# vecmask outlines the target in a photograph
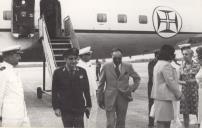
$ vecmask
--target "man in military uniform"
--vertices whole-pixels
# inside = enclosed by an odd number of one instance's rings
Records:
[[[1,50],[3,59],[3,61],[0,65],[0,115],[2,118],[2,126],[5,127],[16,127],[29,126],[29,120],[27,116],[26,106],[24,100],[24,94],[22,82],[18,72],[16,71],[14,67],[18,65],[18,63],[21,58],[20,53],[21,53],[19,45],[13,45],[15,46],[7,47]]]
[[[80,59],[78,65],[79,66],[85,69],[86,70],[89,81],[90,91],[91,97],[91,101],[92,99],[93,103],[97,103],[96,98],[96,93],[97,85],[96,80],[95,71],[91,62],[90,61],[92,54],[91,47],[89,46],[90,47],[86,47],[79,50],[79,55]],[[93,104],[93,107],[92,107],[90,116],[88,120],[85,118],[84,117],[85,121],[84,121],[85,123],[85,128],[96,128],[96,121],[97,111],[98,107],[97,104]]]
[[[55,112],[55,116],[62,117],[62,120],[64,127],[73,128],[84,128],[84,123],[83,119],[84,113],[85,111],[88,117],[92,106],[90,94],[88,78],[85,69],[84,69],[80,67],[76,66],[78,61],[78,57],[79,51],[75,48],[71,48],[66,51],[65,51],[63,55],[66,62],[66,64],[62,67],[55,70],[53,75],[52,88],[52,102],[53,108]]]

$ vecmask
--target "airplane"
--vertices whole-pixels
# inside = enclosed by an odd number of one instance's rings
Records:
[[[202,15],[198,12],[202,12],[202,4],[201,0],[195,0],[193,1],[187,0],[123,0],[71,0],[59,0],[61,7],[61,19],[63,19],[67,16],[71,17],[71,21],[79,43],[80,48],[88,46],[92,46],[93,58],[105,58],[110,57],[110,52],[113,47],[119,47],[123,49],[125,56],[129,56],[148,53],[159,48],[164,44],[170,44],[174,46],[178,43],[188,39],[192,39],[199,43],[201,42],[202,32]],[[14,44],[20,44],[25,52],[22,57],[22,61],[41,61],[43,58],[43,49],[39,39],[39,31],[38,20],[40,16],[40,0],[0,0],[0,46],[3,47]],[[24,4],[28,2],[33,3],[29,8],[34,8],[31,17],[33,21],[30,23],[32,36],[24,38],[20,38],[15,36],[13,21],[11,20],[17,18],[11,15],[18,12],[12,9],[12,6],[18,3]]]
[[[100,59],[110,57],[111,48],[118,47],[123,50],[124,56],[130,56],[151,53],[165,44],[169,44],[175,46],[179,43],[188,41],[195,45],[201,45],[202,39],[202,15],[199,14],[202,10],[202,0],[121,0],[43,0],[47,2],[44,7],[40,8],[40,0],[0,0],[0,49],[15,44],[20,44],[24,53],[22,56],[22,61],[44,61],[46,57],[47,65],[49,71],[50,79],[56,66],[55,62],[52,60],[53,56],[57,57],[61,59],[61,52],[56,55],[49,55],[54,52],[49,49],[58,43],[50,45],[52,36],[51,35],[51,29],[54,27],[61,30],[62,35],[64,39],[69,38],[73,47],[82,48],[87,46],[91,46],[93,53],[93,59]],[[50,1],[56,1],[60,4],[61,12],[56,12],[61,18],[61,28],[56,26],[48,26],[45,15],[41,15],[42,10],[52,2]],[[36,89],[38,98],[41,98],[42,92],[46,91],[45,86],[45,82],[43,82],[43,90],[40,87]],[[63,47],[55,50],[60,52]],[[49,18],[50,22],[55,18]],[[58,63],[62,61],[59,59]]]

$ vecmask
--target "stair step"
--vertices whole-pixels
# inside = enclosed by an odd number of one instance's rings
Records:
[[[63,54],[54,54],[55,57],[59,56],[63,56]]]
[[[56,64],[58,62],[65,62],[65,60],[56,60]]]
[[[69,36],[63,36],[59,37],[55,37],[52,39],[71,39],[71,37]]]
[[[59,60],[64,60],[64,57],[62,56],[54,56],[56,61]]]
[[[64,50],[62,51],[69,49],[67,48],[53,48],[53,51],[57,51],[62,50],[60,51]]]
[[[51,43],[64,43],[65,42],[70,43],[70,39],[51,39]]]
[[[55,55],[59,54],[63,54],[65,50],[53,50],[53,54]]]
[[[56,63],[57,67],[60,67],[65,65],[65,62],[58,62]]]
[[[64,48],[68,49],[72,47],[72,45],[70,44],[66,44],[64,45],[51,45],[53,49],[57,49]]]
[[[51,43],[51,45],[71,45],[71,43]]]

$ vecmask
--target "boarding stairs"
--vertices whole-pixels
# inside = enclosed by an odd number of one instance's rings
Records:
[[[39,38],[43,46],[44,53],[45,57],[44,56],[43,77],[43,88],[39,87],[37,89],[37,96],[40,100],[42,97],[42,95],[43,93],[50,94],[46,92],[51,92],[51,89],[47,90],[46,89],[46,85],[50,87],[47,88],[51,88],[52,82],[52,76],[55,69],[57,68],[65,65],[65,62],[63,56],[64,51],[72,47],[76,47],[79,48],[77,39],[76,37],[69,17],[66,17],[64,20],[64,32],[62,35],[64,36],[56,37],[51,39],[49,36],[48,32],[44,18],[40,18],[38,22],[39,22]],[[48,73],[46,73],[46,69],[48,69]]]
[[[61,38],[57,38],[51,39],[51,40],[50,44],[53,52],[53,55],[56,67],[59,67],[64,66],[65,62],[63,56],[64,51],[72,47],[72,45],[70,39],[71,38],[65,37],[59,37]]]

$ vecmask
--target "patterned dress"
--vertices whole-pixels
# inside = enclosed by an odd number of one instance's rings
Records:
[[[199,101],[198,91],[199,87],[195,77],[198,72],[200,69],[200,65],[197,63],[193,61],[192,62],[191,64],[183,63],[180,69],[180,80],[185,81],[186,83],[186,84],[182,86],[182,93],[184,94],[185,98],[185,99],[180,102],[180,113],[183,114],[195,114],[195,116],[198,112],[198,99]]]
[[[198,122],[201,123],[202,126],[202,108],[201,110],[202,106],[202,66],[201,64],[200,70],[196,76],[197,81],[199,85],[199,103],[198,110],[199,108],[198,112],[199,110],[198,115]]]

